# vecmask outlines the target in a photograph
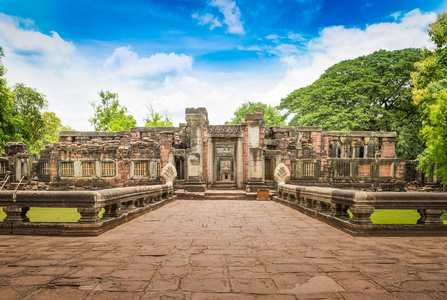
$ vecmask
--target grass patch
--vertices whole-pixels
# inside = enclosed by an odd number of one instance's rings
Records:
[[[419,213],[415,210],[375,210],[371,217],[372,221],[376,224],[416,224],[420,217]],[[447,213],[445,213],[441,216],[441,220],[443,220],[444,224],[447,224]],[[352,216],[351,211],[348,211],[351,218]]]
[[[77,222],[81,216],[77,212],[77,208],[48,208],[32,207],[27,214],[31,222]],[[419,213],[415,210],[376,210],[371,216],[371,218],[375,224],[415,224],[420,217]],[[0,222],[7,216],[0,208]],[[447,213],[444,213],[441,217],[445,225],[447,223]],[[104,210],[103,208],[99,213],[99,217],[102,217]],[[352,216],[351,211],[348,211],[351,218]]]
[[[76,208],[49,208],[33,207],[28,211],[27,215],[31,222],[76,222],[79,220],[80,216]],[[6,216],[6,214],[0,209],[0,221],[4,221],[3,220]],[[104,210],[103,208],[98,215],[102,217]]]

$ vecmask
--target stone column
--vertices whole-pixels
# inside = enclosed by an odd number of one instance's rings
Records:
[[[189,192],[204,192],[206,189],[206,185],[203,180],[203,159],[202,130],[207,120],[207,112],[205,108],[186,108],[186,120],[190,128],[190,151],[186,157],[187,170],[185,186],[185,190]]]
[[[260,128],[263,124],[264,117],[263,113],[263,109],[256,108],[252,114],[246,114],[245,119],[246,123],[247,121],[248,129],[248,177],[246,189],[247,192],[257,192],[257,189],[260,189],[264,187],[263,174],[263,152],[262,148],[260,144]]]

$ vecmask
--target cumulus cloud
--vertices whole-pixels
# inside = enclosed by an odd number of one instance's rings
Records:
[[[148,88],[154,88],[169,93],[163,87],[167,81],[172,82],[179,81],[192,70],[193,61],[192,57],[182,54],[169,53],[157,53],[149,57],[142,57],[129,46],[116,48],[110,57],[98,58],[85,57],[71,42],[64,39],[55,32],[48,35],[38,32],[31,20],[25,20],[0,14],[0,44],[5,51],[5,56],[2,61],[8,71],[6,75],[9,85],[21,82],[45,94],[49,103],[49,110],[54,111],[64,124],[69,125],[78,130],[92,130],[87,119],[94,114],[89,103],[99,101],[98,92],[103,89],[119,93],[121,103],[128,108],[131,114],[140,122],[146,114],[144,105],[153,94]],[[159,111],[166,111],[166,102],[155,108]]]
[[[34,22],[28,19],[23,19],[9,16],[4,14],[0,14],[0,39],[6,54],[12,56],[20,56],[27,60],[40,65],[47,64],[68,64],[70,55],[74,53],[76,49],[73,43],[64,40],[59,36],[57,32],[52,31],[50,36],[34,30]]]
[[[131,46],[116,48],[111,56],[106,59],[103,67],[106,70],[127,78],[154,79],[164,80],[165,77],[169,75],[174,76],[190,71],[192,69],[193,57],[182,54],[178,55],[174,53],[167,54],[165,53],[157,53],[147,58],[144,57],[140,58],[136,52],[132,51]]]
[[[431,43],[426,31],[427,25],[435,21],[436,13],[423,13],[416,9],[401,16],[396,15],[398,21],[374,24],[368,25],[365,29],[353,28],[347,28],[343,26],[334,26],[325,28],[320,31],[319,36],[310,40],[303,51],[293,52],[289,45],[282,49],[275,48],[281,56],[281,61],[287,64],[288,69],[284,78],[271,91],[264,95],[263,100],[276,106],[280,100],[296,89],[309,85],[314,81],[328,68],[334,64],[347,59],[351,59],[383,49],[389,51],[412,47],[414,48],[431,47]]]
[[[100,100],[97,94],[101,89],[119,93],[121,102],[137,120],[140,124],[146,113],[144,106],[150,99],[156,111],[167,111],[174,123],[184,122],[184,107],[207,107],[212,124],[218,124],[230,120],[235,109],[247,100],[260,101],[276,106],[281,99],[294,90],[312,83],[316,79],[330,66],[342,60],[368,54],[380,49],[393,50],[408,47],[431,46],[425,27],[436,19],[436,13],[422,13],[417,10],[398,16],[397,21],[370,25],[363,29],[338,26],[323,28],[318,36],[304,43],[301,36],[291,32],[263,39],[257,44],[239,46],[240,50],[253,51],[276,56],[282,63],[284,72],[282,77],[275,77],[271,68],[266,72],[239,69],[227,74],[209,71],[206,67],[196,71],[192,56],[176,53],[159,53],[146,57],[129,46],[116,48],[113,52],[98,58],[85,57],[72,43],[55,33],[47,35],[40,32],[35,28],[33,22],[0,15],[0,44],[4,47],[6,56],[2,61],[8,70],[7,76],[9,83],[22,82],[46,94],[50,104],[50,110],[55,111],[63,122],[79,130],[91,130],[87,119],[93,114],[89,102]],[[221,1],[210,2],[216,5],[234,4],[233,9],[227,8],[236,16],[236,5],[234,1]],[[144,87],[155,81],[159,83],[150,89]],[[220,23],[230,29],[229,21]],[[37,63],[29,63],[29,59],[34,59]],[[242,22],[240,28],[239,32],[243,32]],[[240,12],[237,21],[241,19]]]
[[[205,25],[210,24],[210,30],[212,30],[216,27],[223,27],[222,22],[227,26],[227,32],[241,35],[246,34],[241,20],[242,16],[239,7],[237,7],[236,2],[231,0],[214,0],[209,3],[209,6],[216,7],[223,16],[223,21],[220,22],[220,18],[209,13],[200,14],[196,12],[191,16],[195,19],[199,20],[199,25]]]

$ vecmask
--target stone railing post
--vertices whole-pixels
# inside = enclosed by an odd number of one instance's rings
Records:
[[[120,205],[118,204],[111,204],[113,205],[104,206],[105,210],[103,214],[102,219],[111,219],[119,217],[122,213],[119,208],[120,208]]]
[[[354,205],[349,209],[353,216],[351,220],[351,223],[359,225],[368,225],[373,224],[373,223],[370,217],[374,211],[374,207],[367,205]]]
[[[349,215],[347,211],[348,209],[349,208],[344,205],[336,203],[331,203],[332,214],[331,215],[335,217],[342,218],[349,218]]]
[[[6,213],[6,216],[3,221],[5,223],[21,223],[28,222],[30,221],[26,214],[29,210],[31,208],[27,207],[14,206],[16,205],[12,206],[5,206],[1,209]]]
[[[445,210],[443,209],[419,209],[417,210],[421,217],[417,222],[417,224],[432,225],[443,225],[443,221],[440,218],[442,214],[443,214]]]
[[[100,219],[98,215],[101,209],[100,207],[92,207],[90,208],[78,208],[77,211],[81,216],[81,217],[78,221],[78,223],[99,223],[100,221]]]

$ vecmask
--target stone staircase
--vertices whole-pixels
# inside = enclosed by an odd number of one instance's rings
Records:
[[[210,189],[204,192],[188,192],[179,189],[174,192],[178,197],[179,200],[257,200],[257,193],[250,193],[243,190],[224,190]],[[271,198],[276,194],[276,190],[270,190],[270,196]]]
[[[237,184],[231,181],[217,181],[211,185],[211,189],[214,190],[238,190]]]
[[[245,191],[241,190],[207,190],[204,194],[205,199],[210,200],[247,200],[247,194]],[[256,196],[253,198],[256,199]]]

